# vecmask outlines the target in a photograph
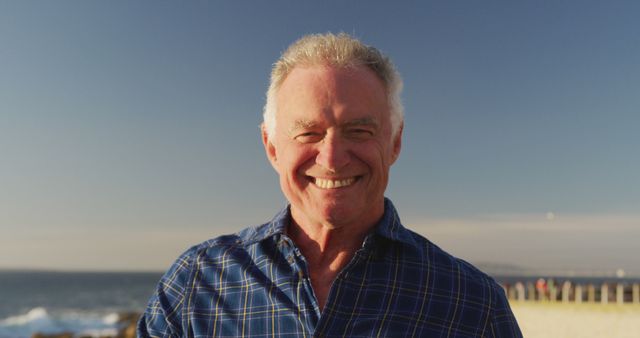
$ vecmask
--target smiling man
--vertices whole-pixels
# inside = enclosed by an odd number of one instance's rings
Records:
[[[161,280],[138,327],[140,337],[268,337],[522,337],[500,285],[469,264],[446,253],[423,237],[403,227],[392,202],[384,197],[391,167],[400,154],[403,124],[402,106],[400,102],[401,80],[391,61],[378,51],[345,34],[308,35],[292,44],[273,67],[265,108],[262,137],[267,157],[279,176],[281,188],[290,204],[268,223],[207,241],[190,249],[179,258]]]

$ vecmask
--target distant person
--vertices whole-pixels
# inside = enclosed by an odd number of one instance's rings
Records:
[[[267,223],[245,229],[235,234],[215,238],[193,247],[179,257],[161,280],[138,326],[139,337],[488,337],[522,337],[502,289],[494,280],[471,265],[448,254],[421,236],[403,227],[393,203],[384,197],[390,168],[400,155],[403,126],[403,109],[400,99],[401,79],[390,60],[378,51],[345,34],[307,35],[291,45],[273,67],[262,127],[262,139],[267,157],[279,176],[281,188],[290,204]]]

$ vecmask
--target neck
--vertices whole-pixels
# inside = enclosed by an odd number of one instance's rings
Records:
[[[337,227],[331,224],[304,222],[304,217],[297,217],[292,205],[292,220],[287,233],[296,244],[306,259],[313,288],[321,311],[327,300],[331,285],[337,275],[351,260],[357,250],[361,247],[365,237],[380,218],[381,214],[375,221],[368,224],[363,224]]]
[[[371,230],[383,215],[384,211],[384,207],[378,208],[373,208],[369,214],[358,218],[359,223],[337,224],[326,221],[318,221],[310,218],[292,205],[291,208],[291,223],[288,230],[288,234],[301,250],[309,262],[316,261],[316,263],[329,262],[342,254],[353,254],[362,244],[365,237]]]
[[[362,229],[359,231],[347,228],[332,228],[324,226],[309,227],[299,223],[293,219],[288,231],[291,238],[301,250],[308,262],[312,265],[320,264],[321,265],[330,264],[338,257],[344,255],[351,256],[361,245],[370,228]]]

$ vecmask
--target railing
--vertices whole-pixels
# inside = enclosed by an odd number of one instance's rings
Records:
[[[631,303],[640,305],[640,283],[627,283],[575,284],[570,281],[565,281],[560,285],[551,280],[540,279],[535,282],[518,282],[511,284],[504,284],[502,285],[510,301],[525,301],[575,303],[581,303],[585,302],[606,304],[611,303],[620,304]]]

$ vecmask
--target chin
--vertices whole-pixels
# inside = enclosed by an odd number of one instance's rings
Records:
[[[354,210],[351,210],[350,206],[345,206],[332,205],[328,206],[323,206],[319,216],[323,219],[324,223],[333,225],[338,228],[341,224],[349,223],[354,219],[356,219]]]

